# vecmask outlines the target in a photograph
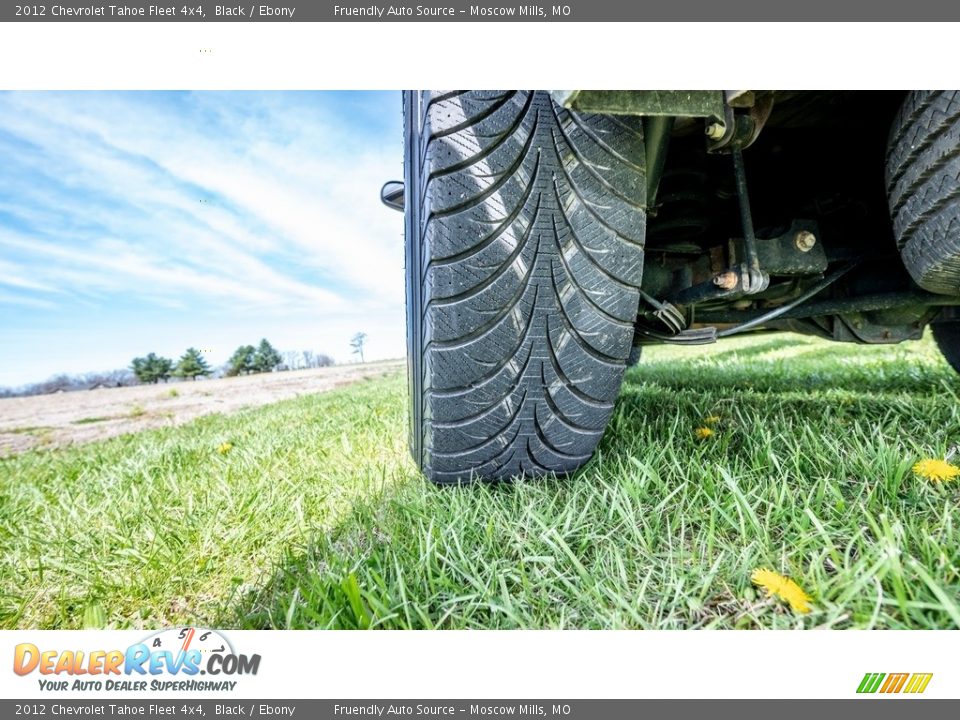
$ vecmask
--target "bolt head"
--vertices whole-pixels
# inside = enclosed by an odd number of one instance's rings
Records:
[[[736,272],[726,271],[714,276],[713,281],[714,285],[724,290],[731,290],[737,287],[738,279]]]
[[[716,122],[707,125],[705,129],[705,133],[709,139],[718,140],[722,138],[726,132],[726,128],[724,124]]]
[[[808,252],[813,249],[817,241],[816,236],[811,232],[806,230],[802,230],[797,232],[794,239],[797,249],[803,252]]]

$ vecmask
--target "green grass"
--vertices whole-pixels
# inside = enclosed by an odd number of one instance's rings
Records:
[[[33,452],[0,462],[0,625],[7,627],[153,626],[192,622],[228,627],[605,628],[947,628],[960,626],[960,482],[937,484],[914,477],[910,467],[921,457],[944,457],[960,439],[960,381],[928,342],[893,347],[855,347],[769,334],[698,349],[655,348],[629,373],[614,418],[595,459],[575,477],[488,487],[434,488],[420,480],[405,453],[405,385],[401,376],[361,383],[337,391],[66,450]],[[800,616],[751,587],[750,573],[761,566],[792,576],[813,598],[813,612]],[[711,414],[719,417],[713,437],[699,441],[693,432]],[[224,441],[234,445],[226,455],[216,451]]]

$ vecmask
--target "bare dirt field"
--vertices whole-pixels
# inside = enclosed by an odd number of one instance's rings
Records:
[[[197,417],[212,413],[228,413],[247,407],[262,405],[310,393],[319,393],[368,377],[376,377],[395,372],[403,367],[403,361],[399,360],[227,378],[119,388],[107,388],[19,398],[0,399],[0,458],[38,447],[58,447],[97,440],[148,429],[181,424]]]

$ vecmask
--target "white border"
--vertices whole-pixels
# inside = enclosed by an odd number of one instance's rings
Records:
[[[953,87],[960,85],[956,54],[956,27],[950,23],[650,23],[248,23],[78,23],[0,23],[0,89],[397,89],[431,87],[641,88],[866,89]]]
[[[951,24],[642,24],[344,23],[332,24],[29,23],[0,25],[0,89],[393,89],[428,86],[633,88],[730,88],[863,89],[953,87],[960,85],[955,52],[956,30]],[[240,652],[260,652],[263,670],[232,697],[534,698],[755,697],[852,697],[864,672],[934,672],[934,679],[923,697],[960,697],[954,648],[957,636],[939,632],[537,632],[447,632],[429,633],[228,633]],[[146,633],[87,633],[8,631],[0,634],[0,696],[42,697],[34,677],[18,678],[9,670],[14,644],[24,641],[62,649],[125,647]]]
[[[960,698],[960,675],[955,670],[956,634],[949,631],[727,631],[565,631],[543,632],[503,631],[368,632],[355,631],[223,631],[237,653],[262,655],[258,675],[241,679],[235,692],[222,694],[226,698],[545,699],[640,698],[879,698],[905,702],[917,698]],[[11,672],[15,644],[27,641],[43,649],[105,650],[124,649],[150,633],[134,631],[0,631],[0,697],[99,697],[91,693],[44,694],[38,690],[38,672],[20,678]],[[924,695],[857,695],[855,690],[866,672],[931,672],[935,674]],[[213,700],[221,694],[193,694]],[[155,693],[142,697],[165,697]]]

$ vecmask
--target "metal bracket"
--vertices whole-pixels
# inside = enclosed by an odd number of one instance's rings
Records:
[[[707,119],[705,125],[705,133],[707,137],[707,151],[711,153],[725,152],[735,148],[744,149],[752,145],[763,128],[772,111],[774,99],[772,94],[751,95],[750,104],[746,106],[742,104],[743,96],[738,96],[727,93],[722,120]],[[736,111],[732,103],[736,103]]]
[[[729,266],[715,265],[715,274],[706,281],[684,289],[670,297],[670,301],[682,306],[693,305],[712,300],[731,299],[763,291],[769,286],[769,276],[803,277],[816,276],[826,272],[828,265],[828,259],[819,238],[819,227],[815,221],[798,219],[793,221],[786,232],[776,237],[756,239],[755,247],[758,264],[764,270],[758,275],[751,275],[751,268],[747,256],[745,238],[731,238],[725,247]],[[717,257],[724,257],[724,246],[715,246]],[[751,285],[756,278],[760,285]],[[749,292],[752,287],[757,287],[754,293]]]

